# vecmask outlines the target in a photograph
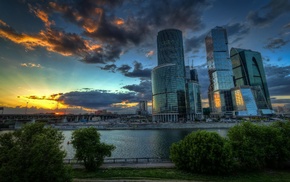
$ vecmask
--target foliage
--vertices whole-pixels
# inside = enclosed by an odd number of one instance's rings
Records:
[[[102,164],[104,160],[104,157],[109,156],[111,156],[111,151],[115,149],[114,145],[110,145],[100,142],[100,135],[97,130],[98,129],[92,128],[80,128],[82,129],[75,130],[72,134],[72,142],[73,146],[76,150],[75,157],[79,160],[84,161],[84,165],[87,170],[89,171],[93,171],[99,168]]]
[[[244,122],[240,125],[235,126],[228,131],[228,137],[230,141],[233,151],[234,156],[238,163],[240,169],[249,171],[254,170],[260,170],[266,167],[274,167],[272,168],[280,167],[289,157],[289,137],[287,142],[283,136],[281,131],[278,127],[268,126],[261,126],[248,122]]]
[[[62,133],[52,128],[45,128],[43,123],[37,123],[33,124],[27,124],[22,128],[14,132],[6,133],[0,136],[0,178],[2,182],[9,181],[21,181],[25,182],[32,181],[38,182],[62,181],[71,181],[71,170],[63,164],[63,159],[66,155],[64,151],[60,149],[60,144],[62,143],[63,137]]]
[[[149,180],[158,181],[184,181],[182,180],[191,181],[207,181],[230,182],[261,182],[265,181],[270,182],[285,181],[290,181],[290,174],[288,171],[274,170],[269,171],[269,170],[258,172],[253,173],[249,172],[245,173],[235,173],[222,175],[209,175],[195,174],[186,172],[172,168],[111,168],[107,169],[90,172],[80,169],[75,169],[73,172],[73,177],[79,179],[83,179],[81,181],[94,181],[92,179],[103,181],[109,180],[118,181],[151,181]]]
[[[277,153],[275,156],[276,156],[273,160],[268,162],[269,164],[279,168],[282,168],[285,163],[285,162],[290,160],[290,121],[286,122],[282,122],[278,121],[272,124],[271,127],[278,129],[281,133],[280,137],[281,137],[279,141],[274,141],[275,147],[276,145]]]
[[[213,132],[201,131],[196,131],[198,132],[193,132],[185,137],[185,138],[177,143],[173,144],[170,149],[170,159],[174,162],[176,167],[183,170],[186,170],[197,173],[214,174],[221,174],[229,172],[233,169],[234,165],[230,147],[227,141],[218,134]]]

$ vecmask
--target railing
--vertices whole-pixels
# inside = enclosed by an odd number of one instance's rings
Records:
[[[144,157],[146,158],[106,158],[104,159],[104,163],[162,163],[171,162],[171,160],[167,158],[148,158]],[[83,162],[76,159],[64,159],[64,163],[71,164],[82,164]]]

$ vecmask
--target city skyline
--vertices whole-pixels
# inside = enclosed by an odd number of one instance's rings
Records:
[[[290,31],[290,0],[257,1],[203,0],[193,2],[184,0],[160,1],[120,1],[60,0],[39,2],[32,0],[13,0],[0,2],[0,82],[1,86],[0,97],[0,107],[5,107],[4,112],[24,113],[27,107],[27,113],[52,112],[56,110],[69,113],[75,113],[93,111],[101,109],[122,113],[126,112],[135,113],[139,100],[146,100],[151,104],[152,96],[150,75],[152,70],[157,64],[157,47],[156,42],[157,32],[164,29],[173,28],[181,30],[183,34],[185,65],[193,65],[198,72],[204,106],[207,106],[207,90],[209,83],[206,64],[206,53],[204,43],[205,36],[211,29],[217,26],[223,27],[227,30],[229,39],[228,48],[234,48],[250,49],[261,53],[265,70],[272,106],[290,104],[290,55],[289,51]]]

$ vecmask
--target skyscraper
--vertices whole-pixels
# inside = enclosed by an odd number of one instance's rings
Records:
[[[175,122],[186,119],[186,99],[185,80],[185,76],[184,55],[182,33],[180,30],[172,29],[166,29],[158,32],[157,40],[158,66],[152,70],[152,89],[153,95],[152,104],[152,109],[153,121],[171,122]]]
[[[239,87],[244,85],[251,86],[254,94],[255,99],[258,109],[262,112],[268,112],[267,110],[273,109],[272,108],[266,79],[261,54],[255,51],[235,48],[231,48],[230,54],[231,56],[232,65],[234,78],[234,82],[235,86]]]
[[[225,29],[221,27],[216,27],[211,30],[208,34],[205,39],[207,57],[208,75],[209,73],[210,84],[208,89],[209,103],[212,115],[221,116],[232,113],[233,109],[232,98],[230,89],[234,87],[233,79],[232,66],[229,58],[228,45],[227,34]]]
[[[192,67],[186,66],[185,68],[186,72],[186,92],[188,100],[187,101],[187,117],[189,120],[202,119],[203,115],[202,107],[201,96],[200,87],[198,77],[197,70]]]

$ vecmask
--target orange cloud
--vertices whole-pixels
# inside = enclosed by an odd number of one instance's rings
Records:
[[[39,64],[29,63],[21,63],[20,65],[23,67],[37,68],[41,68],[43,67]]]
[[[116,19],[114,22],[116,25],[123,25],[124,24],[124,20],[121,18]]]
[[[24,45],[28,49],[32,50],[37,46],[46,48],[49,51],[58,53],[64,56],[70,56],[75,55],[83,57],[93,51],[100,48],[102,46],[99,44],[94,44],[89,41],[84,39],[76,34],[66,33],[59,31],[54,30],[47,27],[47,30],[41,30],[39,34],[30,35],[22,33],[20,34],[18,33],[4,22],[0,19],[0,36],[9,40],[15,43]]]
[[[53,21],[49,21],[49,18],[47,13],[42,10],[36,8],[30,5],[29,4],[29,8],[31,12],[32,12],[40,19],[44,22],[46,27],[51,27],[49,26],[55,23]]]
[[[150,57],[154,55],[154,51],[152,50],[148,52],[144,55],[147,57]]]

